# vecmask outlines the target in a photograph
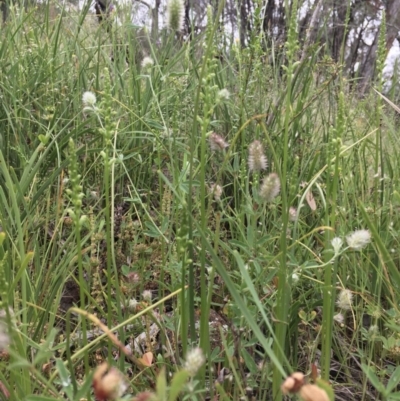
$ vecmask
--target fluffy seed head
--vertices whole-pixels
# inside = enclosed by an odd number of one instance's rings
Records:
[[[298,209],[294,207],[290,207],[289,210],[289,220],[293,222],[297,221],[298,217]]]
[[[149,290],[145,290],[144,292],[143,290],[142,296],[145,301],[150,302],[152,299],[152,292]]]
[[[337,237],[336,237],[332,239],[331,242],[335,255],[339,254],[341,248],[343,244],[343,240],[341,238]]]
[[[184,0],[169,0],[167,6],[167,25],[170,30],[175,31],[180,31],[183,29],[184,21]]]
[[[217,97],[220,99],[224,101],[228,101],[230,97],[230,93],[228,89],[224,88],[220,90],[219,90],[217,94]]]
[[[186,356],[186,360],[184,364],[184,369],[191,375],[189,376],[194,376],[196,375],[198,371],[205,362],[205,358],[203,353],[201,349],[197,347],[188,352]]]
[[[212,151],[221,151],[228,147],[229,145],[221,136],[213,132],[209,135],[209,139],[210,147]]]
[[[342,289],[338,295],[337,301],[336,303],[339,308],[343,310],[350,310],[352,306],[352,303],[353,295],[351,291],[347,289]]]
[[[217,184],[214,183],[210,185],[210,193],[213,194],[214,198],[216,201],[220,201],[222,194],[223,191],[221,186]]]
[[[369,328],[369,334],[372,336],[378,336],[379,334],[379,327],[376,325],[371,325]]]
[[[263,147],[260,141],[256,140],[249,145],[249,156],[248,160],[249,170],[254,172],[264,170],[267,168],[267,159],[264,153]]]
[[[349,247],[357,251],[362,249],[364,248],[370,243],[371,239],[371,233],[367,230],[363,229],[361,230],[357,230],[349,234],[346,238],[347,243]]]
[[[139,303],[138,302],[137,300],[133,298],[134,299],[130,299],[128,304],[128,308],[132,311],[136,311],[137,308]]]
[[[85,107],[92,107],[95,105],[96,101],[96,97],[94,93],[90,91],[86,91],[82,96],[82,100],[84,108]]]
[[[144,57],[141,63],[141,65],[142,69],[146,69],[151,68],[154,64],[154,63],[153,59],[147,56],[145,57]]]
[[[260,191],[260,195],[263,200],[267,202],[271,202],[279,194],[280,190],[280,182],[279,177],[276,173],[272,173],[265,177],[264,179],[261,186]]]
[[[5,309],[1,309],[0,312],[0,352],[7,350],[11,342],[9,332],[6,321],[7,312]],[[9,311],[11,318],[14,316],[13,312],[11,308],[9,308]]]
[[[336,313],[333,317],[333,318],[337,323],[342,324],[344,322],[344,318],[343,314],[339,313],[337,315]]]

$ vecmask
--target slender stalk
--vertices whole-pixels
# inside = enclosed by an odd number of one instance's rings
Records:
[[[288,64],[286,84],[285,117],[284,123],[283,146],[283,155],[280,180],[281,184],[282,214],[282,226],[280,240],[280,250],[281,254],[280,263],[278,271],[278,280],[277,305],[275,313],[277,320],[275,332],[277,339],[274,346],[274,351],[282,365],[285,359],[286,341],[286,337],[288,326],[288,317],[291,295],[291,282],[292,268],[287,263],[287,248],[288,206],[287,177],[289,158],[289,126],[292,116],[292,79],[294,71],[294,58],[297,46],[296,20],[297,10],[297,0],[294,0],[292,5],[287,46],[288,58]],[[275,400],[280,401],[282,397],[280,386],[282,379],[281,370],[275,365],[273,375],[273,395]],[[289,9],[287,6],[286,11],[289,16]]]

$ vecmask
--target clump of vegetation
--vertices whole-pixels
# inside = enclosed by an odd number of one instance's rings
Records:
[[[174,30],[183,23],[182,9],[173,22],[175,28],[161,32],[157,45],[147,36],[146,55],[140,50],[136,30],[128,23],[113,28],[97,23],[86,7],[81,13],[43,13],[14,6],[1,33],[0,107],[0,398],[15,400],[178,400],[220,399],[225,400],[280,400],[293,393],[308,401],[343,399],[399,400],[400,313],[399,308],[399,161],[396,135],[395,104],[382,94],[384,50],[379,53],[376,90],[360,101],[349,90],[341,67],[320,50],[300,58],[294,0],[286,44],[279,49],[268,45],[263,29],[255,30],[247,47],[235,42],[228,47],[220,29],[219,10],[209,8],[205,34],[184,42]]]

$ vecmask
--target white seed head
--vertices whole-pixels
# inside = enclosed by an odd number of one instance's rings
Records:
[[[351,291],[347,289],[342,289],[338,295],[336,304],[340,309],[345,310],[350,310],[352,306],[352,303],[353,295]]]
[[[217,184],[214,183],[210,185],[210,193],[213,194],[214,198],[216,201],[220,201],[222,194],[223,191],[221,186]]]
[[[152,58],[147,56],[145,57],[144,57],[141,63],[141,65],[142,69],[146,69],[151,68],[154,64],[154,62]]]
[[[349,247],[357,251],[362,249],[366,247],[371,241],[371,234],[369,230],[361,229],[362,230],[357,230],[349,234],[346,238],[347,243]]]
[[[224,88],[220,90],[219,90],[217,94],[217,97],[220,99],[224,101],[228,101],[230,97],[230,93],[228,89]]]
[[[264,153],[263,146],[261,142],[257,140],[254,140],[249,146],[249,153],[248,162],[249,170],[255,172],[259,171],[264,170],[268,167],[267,159]]]
[[[264,179],[261,186],[260,191],[260,195],[263,200],[267,202],[270,202],[274,200],[278,195],[280,191],[280,182],[279,177],[276,173],[272,173],[265,177]]]
[[[293,222],[297,221],[298,217],[298,209],[294,207],[290,207],[289,210],[289,220]]]
[[[96,96],[93,92],[89,91],[86,91],[82,96],[82,100],[84,107],[92,107],[95,105],[97,98],[96,100]]]
[[[341,238],[337,237],[336,237],[331,240],[331,243],[334,250],[335,255],[338,255],[343,244],[343,240]]]
[[[229,145],[221,136],[213,132],[209,136],[209,141],[210,147],[212,151],[221,151],[228,147]]]
[[[371,338],[374,339],[379,336],[379,327],[376,325],[372,325],[370,326],[368,331]]]
[[[149,290],[145,290],[144,292],[143,290],[142,296],[145,301],[150,302],[152,299],[152,292]]]
[[[344,318],[343,314],[339,313],[337,315],[336,313],[333,317],[334,321],[335,321],[340,324],[342,324],[344,322]]]
[[[184,364],[184,368],[190,375],[191,376],[195,376],[201,367],[205,362],[205,358],[203,353],[201,349],[197,347],[187,353],[186,358],[186,360]]]
[[[130,299],[128,304],[128,308],[132,311],[136,311],[138,304],[139,304],[137,300],[133,298],[134,299]]]

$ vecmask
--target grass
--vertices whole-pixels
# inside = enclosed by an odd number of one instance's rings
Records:
[[[13,8],[1,34],[0,107],[0,296],[2,313],[11,341],[0,355],[0,395],[11,400],[94,399],[92,382],[97,395],[108,379],[120,383],[120,371],[128,385],[126,400],[146,390],[154,391],[159,399],[282,399],[281,384],[290,373],[300,370],[323,387],[328,380],[337,399],[399,400],[400,313],[399,308],[399,220],[400,194],[395,102],[372,91],[363,101],[348,89],[340,65],[335,65],[321,49],[310,49],[309,57],[298,63],[298,42],[293,18],[285,51],[265,47],[265,37],[255,30],[247,48],[220,46],[224,39],[213,15],[205,33],[191,42],[183,42],[163,31],[156,46],[148,39],[147,54],[155,64],[143,67],[139,35],[145,35],[127,23],[108,33],[85,8],[81,14],[62,11],[54,15],[48,5],[39,10]],[[249,145],[258,139],[269,162],[266,170],[250,171]],[[206,361],[193,378],[188,374],[186,355],[200,345]],[[358,229],[368,230],[372,243],[349,247],[345,237]],[[264,178],[279,177],[279,195],[265,196]],[[110,376],[95,376],[96,367],[104,361],[118,369],[109,371]],[[82,105],[82,95],[89,90],[97,96],[97,103]],[[343,246],[333,249],[332,239],[342,238]],[[378,75],[377,89],[383,88]]]

